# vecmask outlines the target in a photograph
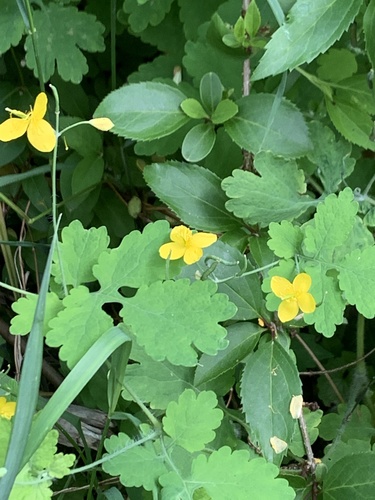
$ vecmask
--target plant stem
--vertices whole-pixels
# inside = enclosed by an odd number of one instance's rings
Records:
[[[17,285],[17,276],[11,250],[9,246],[1,244],[0,246],[3,256],[11,287],[10,289],[13,291],[14,298],[17,299],[19,294],[15,291],[18,290]],[[2,205],[0,203],[0,240],[4,241],[8,241],[8,237],[7,230]]]
[[[116,87],[117,78],[116,69],[116,23],[117,1],[115,0],[111,0],[110,26],[111,38],[111,87],[113,91]]]

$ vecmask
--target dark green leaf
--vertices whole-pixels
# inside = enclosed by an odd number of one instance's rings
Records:
[[[1,35],[0,40],[0,54],[2,54],[9,50],[10,47],[18,45],[22,37],[25,28],[23,20],[16,2],[7,0],[0,0],[0,10],[1,14],[0,19],[0,31]]]
[[[221,100],[222,96],[223,88],[220,79],[216,73],[211,72],[204,75],[201,80],[200,85],[200,97],[203,104],[211,115]]]
[[[363,27],[365,35],[367,54],[370,61],[374,70],[375,66],[375,0],[370,0],[365,13],[363,20]]]
[[[211,151],[215,143],[216,137],[216,133],[211,123],[203,123],[197,125],[191,129],[185,137],[183,142],[181,151],[184,159],[190,162],[198,162],[207,156]]]

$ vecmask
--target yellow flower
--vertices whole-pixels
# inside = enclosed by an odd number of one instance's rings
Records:
[[[181,225],[173,228],[170,235],[171,242],[162,245],[159,250],[160,256],[164,259],[168,259],[175,260],[183,257],[185,263],[189,265],[199,261],[203,254],[202,248],[206,248],[216,242],[217,238],[216,234],[204,233],[194,233],[185,226]]]
[[[47,121],[43,119],[46,113],[48,100],[45,93],[41,91],[36,98],[34,106],[27,114],[20,111],[7,108],[6,109],[10,114],[10,118],[0,125],[0,140],[6,142],[16,139],[20,137],[27,132],[27,138],[34,148],[42,152],[49,152],[54,149],[56,142],[56,135],[54,129]]]
[[[16,404],[15,402],[7,402],[6,398],[4,397],[0,397],[0,417],[6,418],[6,419],[10,420],[12,416],[13,416],[15,412]]]
[[[114,123],[108,118],[104,117],[100,118],[94,118],[89,120],[89,123],[93,126],[99,130],[104,131],[108,131],[112,128],[114,127]]]
[[[292,283],[284,277],[274,276],[271,280],[271,289],[274,294],[282,300],[278,308],[278,315],[281,322],[286,322],[295,318],[301,309],[303,313],[311,313],[315,311],[316,305],[315,300],[311,294],[307,293],[311,286],[312,281],[310,276],[305,273],[299,273],[294,279]]]

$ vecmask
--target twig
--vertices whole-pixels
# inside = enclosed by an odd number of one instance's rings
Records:
[[[357,365],[358,363],[371,355],[375,352],[375,348],[371,350],[366,354],[360,358],[359,358],[354,361],[333,369],[325,370],[314,371],[304,372],[299,372],[299,375],[306,376],[323,375],[321,374],[333,373],[341,371],[350,367],[353,366]]]

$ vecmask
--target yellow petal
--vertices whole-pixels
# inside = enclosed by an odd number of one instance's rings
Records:
[[[175,260],[180,258],[184,256],[185,250],[185,246],[182,246],[174,242],[170,242],[162,245],[159,250],[159,255],[164,259],[168,259],[169,256],[170,260]]]
[[[114,127],[114,123],[108,118],[105,117],[101,118],[94,118],[90,120],[89,121],[90,124],[99,130],[104,131],[108,131],[112,128]]]
[[[190,265],[199,261],[203,254],[203,250],[198,247],[192,246],[187,248],[184,254],[184,262],[189,265]]]
[[[46,95],[44,92],[40,92],[36,98],[32,114],[32,117],[36,120],[42,120],[46,113],[47,109],[47,104],[48,100]]]
[[[186,245],[186,242],[190,239],[192,235],[192,231],[188,228],[186,226],[180,225],[181,226],[176,226],[171,230],[170,239],[173,241],[178,243],[182,245]]]
[[[309,293],[301,293],[298,297],[297,299],[299,308],[305,313],[311,313],[315,311],[316,307],[316,303],[314,297]]]
[[[56,142],[56,137],[55,132],[51,125],[45,120],[35,120],[34,114],[29,125],[27,132],[27,136],[30,143],[38,150],[42,152],[49,152],[53,150],[55,146]]]
[[[294,290],[300,292],[307,292],[311,286],[312,281],[310,276],[308,274],[304,273],[300,273],[294,278],[293,283]]]
[[[16,404],[15,402],[7,402],[6,398],[1,396],[0,401],[0,416],[5,418],[9,420],[13,416],[15,412]]]
[[[278,315],[281,322],[286,322],[291,320],[295,318],[297,315],[299,311],[297,300],[297,299],[293,297],[288,299],[283,300],[279,306],[278,311]]]
[[[211,245],[217,241],[217,236],[216,234],[206,233],[200,232],[202,233],[197,233],[193,234],[191,238],[191,243],[195,246],[201,248],[205,248]]]
[[[276,454],[282,453],[288,446],[288,444],[283,440],[277,437],[278,436],[274,436],[270,438],[270,443],[273,449]]]
[[[6,142],[16,139],[22,136],[26,131],[29,125],[30,121],[29,119],[14,118],[10,118],[3,122],[0,126],[0,140]]]
[[[294,295],[294,290],[293,286],[290,282],[290,281],[283,277],[277,276],[273,276],[271,279],[271,289],[274,294],[278,297],[282,299],[284,299],[290,297]]]
[[[291,415],[293,419],[297,419],[301,416],[302,412],[303,399],[302,395],[297,395],[299,396],[293,396],[290,405],[289,410]]]

